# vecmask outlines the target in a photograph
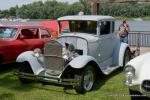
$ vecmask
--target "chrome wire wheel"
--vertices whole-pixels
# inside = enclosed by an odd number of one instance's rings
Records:
[[[84,93],[92,90],[94,85],[95,79],[95,71],[93,67],[94,66],[87,66],[81,71],[79,72],[81,73],[75,74],[75,79],[79,80],[79,85],[78,83],[75,87],[76,92],[82,94]]]
[[[94,76],[92,71],[90,70],[86,71],[86,72],[84,76],[84,83],[83,81],[84,88],[86,91],[90,91],[92,89],[94,82]]]

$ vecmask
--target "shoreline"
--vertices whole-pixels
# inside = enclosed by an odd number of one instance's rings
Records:
[[[137,21],[150,20],[150,16],[144,17],[134,17],[136,18],[131,17],[127,17],[117,16],[112,16],[117,20],[122,20],[124,18],[127,20],[131,20],[135,21],[133,20]]]

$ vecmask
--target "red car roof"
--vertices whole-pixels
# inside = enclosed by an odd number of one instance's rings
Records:
[[[0,25],[0,27],[8,27],[21,28],[47,28],[41,25]]]
[[[47,27],[50,31],[54,31],[57,32],[58,30],[58,24],[57,20],[51,20],[49,21],[45,21],[40,24],[41,25]],[[62,29],[61,30],[65,28],[68,24],[67,20],[66,22],[65,20],[62,24]]]

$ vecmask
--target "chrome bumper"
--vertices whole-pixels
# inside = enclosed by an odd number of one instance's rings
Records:
[[[150,93],[148,92],[146,92],[142,89],[140,84],[126,84],[125,82],[125,86],[126,86],[130,89],[134,91],[138,91],[139,92],[144,96],[150,97]]]
[[[79,84],[79,80],[75,79],[70,79],[58,78],[46,76],[35,75],[33,74],[20,72],[16,70],[12,71],[15,73],[13,74],[19,77],[32,80],[36,82],[46,82],[51,84],[66,85],[70,85],[74,86]]]

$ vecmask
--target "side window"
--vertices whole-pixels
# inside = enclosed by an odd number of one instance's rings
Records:
[[[112,21],[112,34],[114,32],[115,28],[115,23],[116,22]]]
[[[31,39],[35,38],[34,35],[33,29],[22,29],[21,31],[20,38],[23,39]]]
[[[110,29],[111,23],[110,21],[102,21],[100,25],[100,34],[102,35],[109,34],[110,33]]]
[[[50,34],[48,30],[46,29],[40,29],[41,37],[42,38],[46,38],[50,37]]]

